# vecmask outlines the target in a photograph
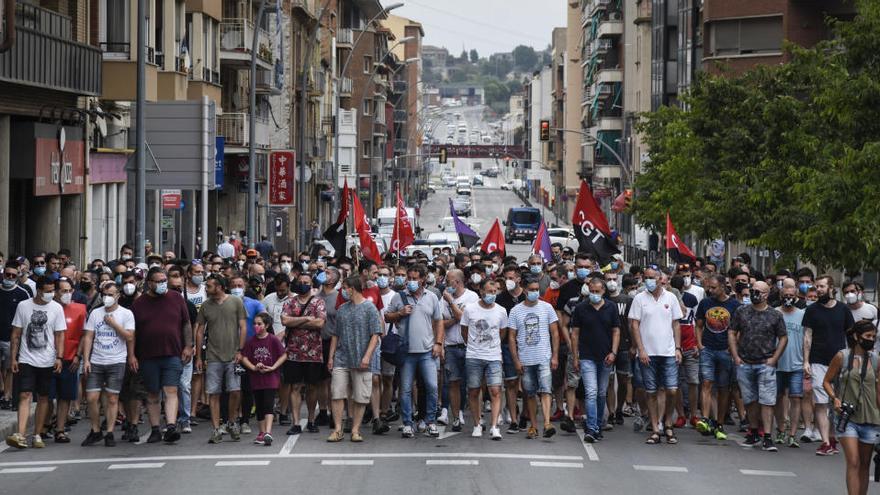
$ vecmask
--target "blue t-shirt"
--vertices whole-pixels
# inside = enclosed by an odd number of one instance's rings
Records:
[[[262,303],[257,300],[245,296],[243,299],[244,307],[246,312],[246,316],[247,338],[253,337],[255,335],[254,322],[256,315],[262,312],[266,311]]]
[[[781,310],[785,324],[788,338],[785,350],[780,357],[777,366],[778,371],[788,372],[802,370],[804,361],[803,350],[804,331],[802,323],[805,311],[804,310],[795,308],[794,312],[788,313]]]
[[[730,297],[722,303],[711,297],[707,297],[702,300],[697,308],[696,319],[703,321],[702,344],[703,346],[712,350],[728,350],[728,332],[733,315],[740,304],[734,297]]]

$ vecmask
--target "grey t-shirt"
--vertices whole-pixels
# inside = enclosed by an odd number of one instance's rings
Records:
[[[329,340],[332,335],[331,331],[336,325],[338,311],[336,307],[336,302],[340,291],[336,290],[326,293],[322,290],[314,297],[318,297],[324,300],[326,313],[325,322],[321,332],[321,338],[324,340]]]
[[[406,304],[413,305],[413,313],[409,316],[404,318],[397,323],[398,333],[409,341],[409,353],[423,353],[431,350],[434,342],[433,322],[442,320],[441,306],[438,298],[431,291],[423,291],[421,297],[417,299],[412,294],[406,293],[404,302],[399,291],[395,296],[387,312],[399,312]]]
[[[338,319],[335,326],[329,329],[330,335],[338,338],[334,359],[333,367],[343,369],[356,369],[367,350],[372,335],[382,335],[383,329],[380,314],[372,302],[366,300],[360,304],[349,302],[342,305],[337,311]]]

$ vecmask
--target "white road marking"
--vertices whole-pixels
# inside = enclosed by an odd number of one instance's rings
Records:
[[[283,456],[289,456],[298,440],[302,435],[302,434],[298,435],[292,435],[288,437],[278,455]],[[307,419],[303,418],[300,422],[300,426],[304,428],[307,423]]]
[[[154,469],[161,468],[166,464],[163,462],[159,462],[157,463],[132,463],[116,464],[112,464],[108,466],[108,470],[138,469]]]
[[[584,467],[583,463],[576,463],[554,462],[541,462],[533,461],[529,463],[533,467],[544,467],[567,468],[582,468]]]
[[[472,459],[467,459],[463,460],[453,459],[437,460],[429,459],[425,461],[427,465],[450,466],[455,466],[468,465],[475,466],[479,465],[479,461]]]
[[[448,427],[444,426],[440,428],[440,434],[438,438],[441,440],[451,437],[460,433],[462,432],[447,432]]]
[[[326,459],[321,461],[322,465],[334,466],[345,465],[370,466],[374,464],[374,460],[328,460]]]
[[[798,476],[795,473],[787,471],[779,471],[757,470],[740,469],[739,471],[744,475],[759,476],[789,477],[794,477]]]
[[[215,463],[215,467],[236,466],[268,466],[271,461],[269,460],[244,460],[240,461],[219,461]]]
[[[638,471],[670,472],[682,472],[687,473],[688,471],[687,467],[673,466],[662,466],[640,465],[633,465],[633,468]]]
[[[42,467],[20,468],[10,468],[0,469],[0,474],[10,474],[31,473],[35,473],[52,472],[58,468],[54,466],[44,466]]]
[[[597,462],[599,461],[599,457],[593,445],[585,442],[582,442],[588,458],[590,461]]]
[[[146,443],[146,442],[149,437],[151,433],[151,429],[144,433],[146,434],[140,436],[139,440],[134,444],[136,445],[140,445]]]

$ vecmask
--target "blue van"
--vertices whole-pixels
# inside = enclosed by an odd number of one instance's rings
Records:
[[[505,227],[505,242],[511,243],[516,240],[533,241],[541,225],[542,217],[539,209],[532,207],[517,207],[509,209],[507,219],[504,223]]]

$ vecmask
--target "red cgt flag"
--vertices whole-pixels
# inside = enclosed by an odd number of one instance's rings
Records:
[[[355,228],[358,234],[360,242],[360,247],[361,251],[365,257],[377,263],[381,263],[381,256],[377,246],[371,235],[370,222],[365,213],[358,196],[357,192],[353,190],[353,207]]]
[[[677,263],[694,263],[696,258],[692,251],[681,240],[676,232],[671,220],[669,213],[667,211],[666,222],[666,247],[669,254],[673,261]]]
[[[572,225],[579,244],[579,252],[590,253],[597,257],[603,266],[611,262],[613,255],[620,253],[618,247],[611,239],[611,231],[607,219],[597,203],[586,181],[582,180],[572,218]]]
[[[498,219],[496,219],[486,236],[481,246],[481,251],[487,254],[497,251],[500,251],[504,255],[506,250],[504,236]]]
[[[407,215],[405,205],[398,188],[397,193],[397,209],[395,222],[392,237],[391,250],[397,254],[401,254],[407,246],[412,245],[415,239],[411,222]]]

